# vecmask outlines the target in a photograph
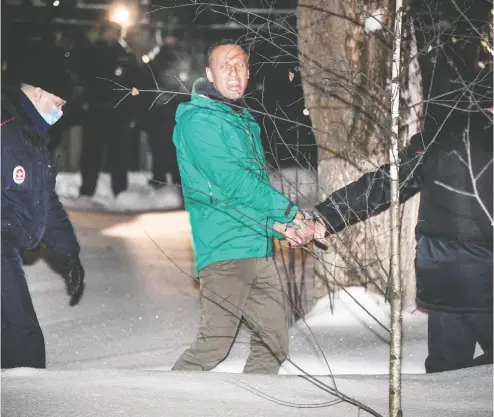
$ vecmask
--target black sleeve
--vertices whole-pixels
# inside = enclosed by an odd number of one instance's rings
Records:
[[[380,167],[377,171],[365,174],[354,182],[332,193],[327,199],[316,206],[331,233],[339,232],[346,227],[365,220],[386,210],[390,207],[390,179],[389,174],[390,166],[387,164]],[[403,203],[419,192],[422,185],[422,165],[428,146],[432,141],[429,135],[419,133],[411,138],[410,144],[399,153],[399,167],[400,203]]]
[[[43,238],[43,242],[56,256],[62,260],[79,256],[80,248],[71,223],[69,218],[62,205],[55,191],[55,186],[56,170],[52,163],[50,179],[47,184],[49,195],[49,209],[48,214],[47,227]]]

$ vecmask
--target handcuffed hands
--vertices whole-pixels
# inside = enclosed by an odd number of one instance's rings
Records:
[[[327,248],[326,238],[328,233],[324,223],[317,212],[303,211],[299,211],[293,220],[286,224],[277,223],[273,226],[274,230],[283,235],[291,246],[302,246],[311,242],[314,241],[320,246]]]

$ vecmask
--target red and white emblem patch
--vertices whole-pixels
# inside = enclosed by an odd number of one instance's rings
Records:
[[[13,179],[16,184],[21,184],[25,181],[26,175],[25,169],[21,166],[17,166],[14,168],[13,175]]]

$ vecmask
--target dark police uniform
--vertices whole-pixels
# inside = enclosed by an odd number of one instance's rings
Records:
[[[79,258],[79,246],[70,221],[55,192],[55,168],[47,147],[49,138],[47,133],[48,125],[30,101],[19,88],[2,90],[1,152],[2,190],[1,208],[2,212],[1,235],[2,240],[1,253],[1,319],[2,369],[20,366],[42,368],[46,366],[44,338],[35,313],[23,270],[22,252],[44,244],[56,255],[65,266],[70,278],[72,273],[84,274]]]

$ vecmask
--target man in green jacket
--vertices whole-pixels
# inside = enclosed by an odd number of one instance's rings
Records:
[[[244,372],[276,374],[288,351],[288,333],[285,320],[281,284],[272,258],[273,252],[272,238],[286,238],[297,244],[307,243],[314,237],[315,223],[304,218],[298,207],[270,185],[260,135],[260,128],[252,116],[244,107],[242,99],[249,78],[248,57],[244,49],[231,41],[221,41],[208,49],[209,64],[206,69],[207,79],[198,79],[194,85],[191,101],[180,105],[177,111],[173,140],[176,147],[186,208],[190,216],[195,256],[195,269],[202,286],[201,322],[196,341],[183,353],[174,366],[173,370],[211,370],[226,357],[233,343],[241,319],[245,322],[252,332],[250,353]]]

